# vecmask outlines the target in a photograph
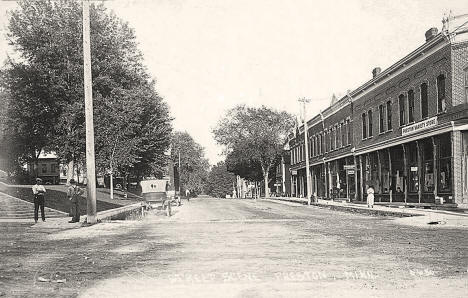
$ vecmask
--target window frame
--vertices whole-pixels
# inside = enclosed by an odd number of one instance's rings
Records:
[[[361,118],[362,132],[361,130],[362,136],[362,140],[368,139],[367,138],[367,113],[365,112],[361,114]]]
[[[407,92],[408,110],[408,124],[413,123],[416,121],[415,116],[415,93],[414,88],[410,88]],[[412,105],[411,107],[410,100],[410,94],[412,94]]]
[[[381,134],[385,133],[385,108],[384,104],[380,104],[379,107],[379,134]]]
[[[443,72],[444,73],[440,73],[436,78],[436,94],[437,112],[438,114],[445,113],[447,110],[447,96],[446,94],[447,90],[446,85],[447,75]],[[439,98],[439,78],[442,77],[443,77],[444,86],[444,96],[443,98]],[[440,109],[440,102],[442,99],[443,106],[443,110]]]
[[[407,95],[406,97],[405,93],[400,93],[398,96],[399,117],[399,126],[401,127],[406,125],[406,113],[407,113],[405,104],[407,100]],[[403,110],[402,108],[403,106]]]
[[[419,85],[420,105],[421,119],[423,120],[429,118],[429,81],[425,80]],[[425,101],[423,101],[423,90],[422,86],[425,85]],[[424,115],[424,111],[423,107],[425,106],[425,109],[426,115]],[[425,105],[422,104],[425,102]]]
[[[372,109],[369,109],[367,112],[367,118],[368,126],[367,124],[368,134],[367,132],[368,138],[373,138],[373,113]]]

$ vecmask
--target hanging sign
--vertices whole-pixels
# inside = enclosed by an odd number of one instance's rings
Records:
[[[297,175],[297,170],[292,170],[291,173],[291,175]]]
[[[411,170],[413,172],[417,172],[418,171],[418,167],[411,167],[410,171]]]
[[[356,167],[353,165],[345,165],[343,166],[345,170],[348,170],[353,169]]]
[[[436,126],[438,123],[437,116],[431,118],[402,128],[402,136],[412,134],[428,128]]]

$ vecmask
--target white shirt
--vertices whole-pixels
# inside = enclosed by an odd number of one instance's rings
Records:
[[[39,185],[37,184],[33,186],[32,189],[34,195],[38,194],[40,192],[45,193],[46,191],[44,186],[43,185]]]

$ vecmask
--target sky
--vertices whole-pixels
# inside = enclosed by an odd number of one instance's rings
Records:
[[[329,106],[333,93],[338,96],[356,88],[372,78],[371,70],[378,66],[385,69],[424,43],[424,32],[432,27],[442,28],[442,17],[452,11],[454,15],[468,13],[468,0],[451,1],[415,0],[408,1],[366,0],[323,1],[301,0],[116,0],[103,2],[134,29],[148,70],[157,83],[156,89],[169,105],[175,130],[188,132],[204,148],[211,165],[223,160],[222,149],[213,139],[212,131],[228,109],[240,104],[258,107],[264,105],[277,110],[284,110],[299,116],[300,106],[298,99],[302,97],[312,99],[307,106],[308,119]],[[0,61],[4,60],[7,53],[11,53],[4,38],[7,22],[6,11],[15,7],[15,1],[1,1],[0,6]]]

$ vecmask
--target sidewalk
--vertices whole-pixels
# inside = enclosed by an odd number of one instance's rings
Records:
[[[415,208],[410,208],[399,206],[391,207],[379,205],[374,205],[373,209],[366,206],[368,205],[336,201],[332,201],[319,199],[317,203],[312,202],[312,205],[333,210],[372,215],[399,217],[395,222],[401,224],[408,224],[416,226],[435,226],[455,228],[468,228],[468,213],[443,210],[438,210]],[[262,200],[291,205],[295,205],[296,206],[309,204],[307,198],[283,197],[273,197]]]

